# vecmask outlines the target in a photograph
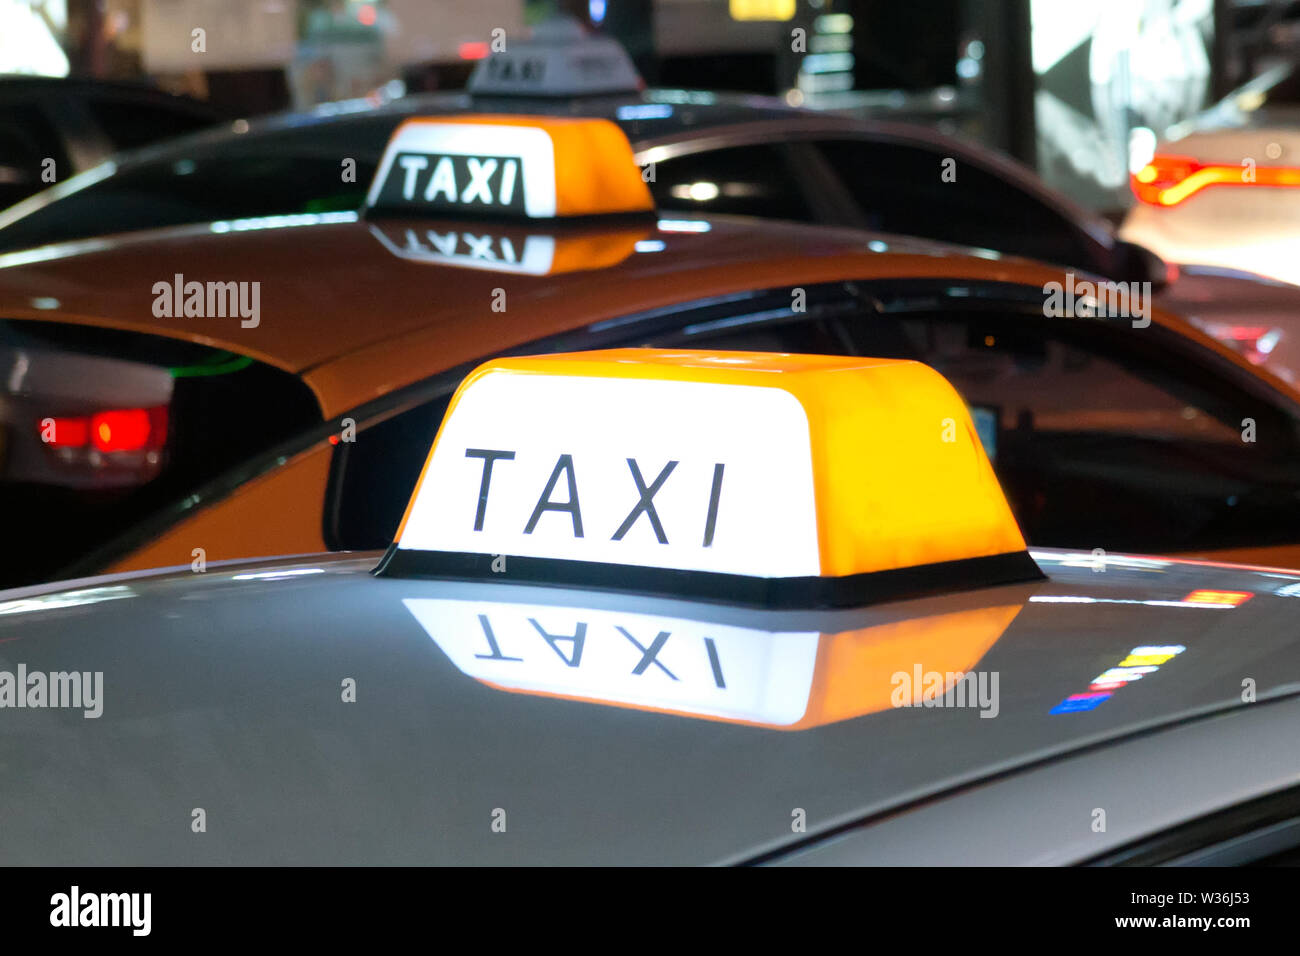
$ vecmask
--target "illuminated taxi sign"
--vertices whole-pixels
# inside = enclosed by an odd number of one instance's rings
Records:
[[[587,34],[580,24],[570,18],[557,17],[539,24],[528,41],[510,41],[503,50],[495,51],[477,64],[467,83],[468,92],[475,95],[504,95],[558,97],[635,92],[642,88],[643,82],[626,51],[613,39]]]
[[[959,396],[941,376],[921,363],[846,357],[631,349],[493,360],[462,382],[451,403],[381,573],[492,578],[650,591],[763,605],[841,605],[1039,577]]]
[[[654,205],[625,134],[613,123],[604,119],[472,115],[431,119],[408,119],[392,134],[367,198],[367,210],[436,216],[544,219],[650,212]]]

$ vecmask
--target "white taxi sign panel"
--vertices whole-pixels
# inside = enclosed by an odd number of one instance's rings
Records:
[[[651,212],[654,204],[625,135],[614,123],[603,119],[490,115],[408,119],[392,134],[366,199],[368,213],[391,212],[437,216],[549,220],[558,218]]]
[[[382,574],[475,577],[650,591],[770,606],[835,605],[1039,577],[959,396],[938,374],[918,363],[828,356],[628,349],[493,360],[469,376],[454,396],[396,537],[380,570]]]

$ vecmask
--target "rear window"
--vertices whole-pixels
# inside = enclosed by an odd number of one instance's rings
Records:
[[[181,141],[121,162],[115,173],[30,209],[0,230],[0,251],[25,248],[103,235],[231,219],[359,210],[388,138],[402,116],[385,114],[212,141],[212,134],[199,133],[192,142]]]
[[[212,125],[218,120],[215,111],[209,113],[201,108],[182,101],[175,104],[157,103],[128,98],[92,98],[85,103],[88,109],[118,151],[136,148],[155,142],[189,133]]]
[[[319,406],[308,388],[293,375],[233,353],[154,336],[33,321],[0,321],[0,521],[6,546],[0,550],[0,588],[57,578],[61,570],[225,471],[322,420]]]
[[[281,155],[171,161],[121,172],[31,212],[0,231],[0,249],[20,249],[102,235],[222,220],[360,209],[375,166],[364,160],[358,161],[355,182],[343,182],[340,158]]]

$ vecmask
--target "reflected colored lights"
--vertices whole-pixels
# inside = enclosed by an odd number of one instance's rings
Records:
[[[1119,689],[1154,673],[1163,665],[1187,649],[1182,645],[1144,645],[1135,647],[1115,666],[1108,668],[1091,681],[1087,692],[1070,695],[1050,711],[1051,715],[1093,710]]]

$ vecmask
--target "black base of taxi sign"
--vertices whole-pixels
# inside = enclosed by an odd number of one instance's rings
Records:
[[[765,578],[744,575],[521,556],[406,550],[391,546],[373,573],[384,577],[466,580],[603,590],[776,609],[846,608],[1044,579],[1045,575],[1026,551],[1021,551],[835,577],[812,576]]]

